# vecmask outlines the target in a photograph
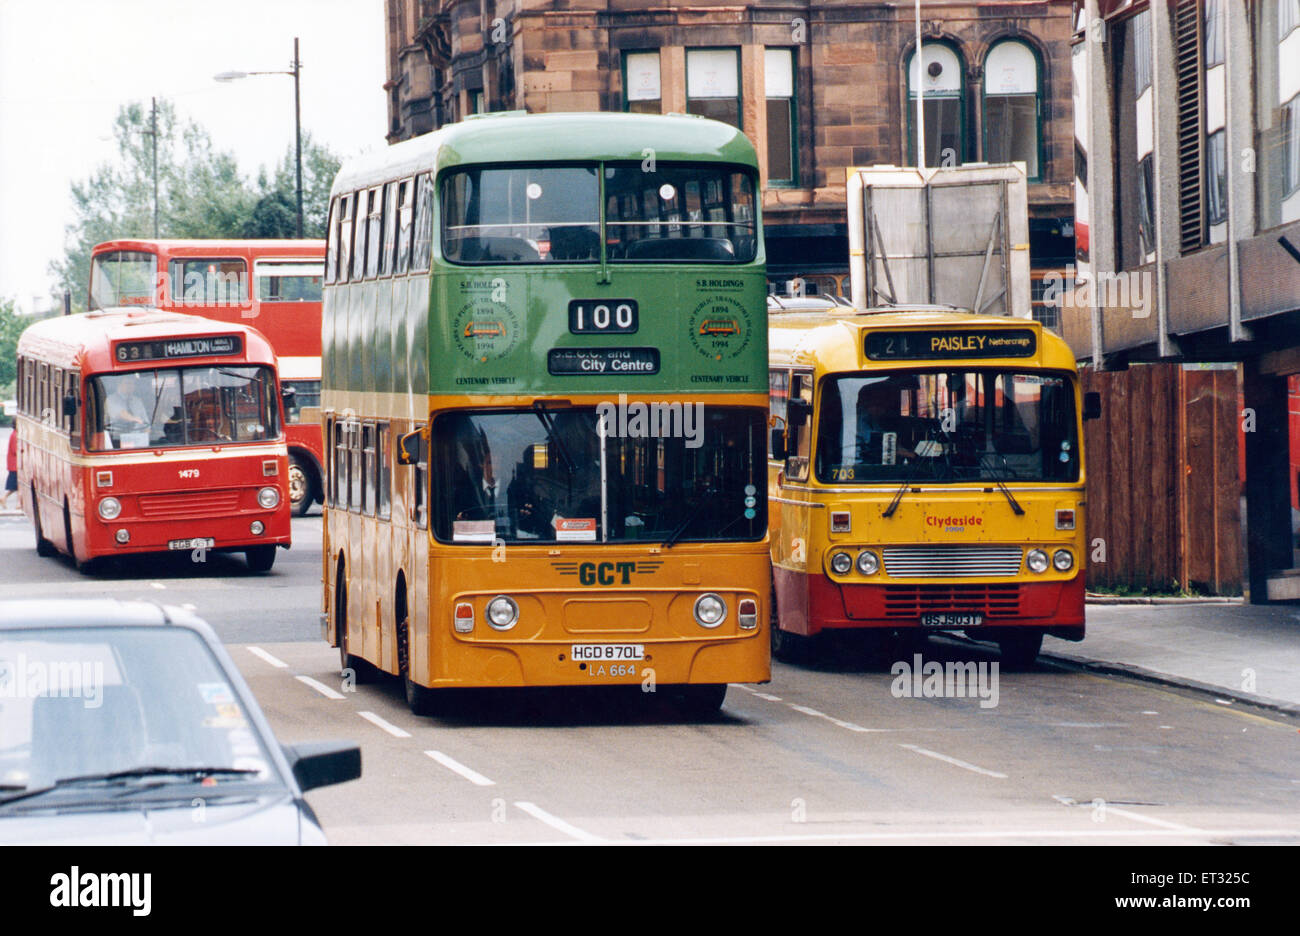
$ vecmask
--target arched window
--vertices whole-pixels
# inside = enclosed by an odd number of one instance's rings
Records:
[[[924,92],[925,164],[929,167],[958,165],[966,160],[967,154],[964,142],[964,86],[960,59],[952,48],[942,43],[923,43],[919,76],[915,52],[910,56],[907,63],[908,91],[909,162],[916,163],[916,100],[918,86]]]
[[[1039,63],[1037,55],[1026,43],[1014,39],[996,43],[987,55],[984,71],[984,155],[987,162],[998,163],[1022,161],[1026,164],[1028,179],[1037,180],[1043,177],[1041,138]]]

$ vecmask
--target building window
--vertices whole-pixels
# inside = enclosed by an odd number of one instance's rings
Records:
[[[1284,143],[1283,182],[1283,197],[1288,197],[1300,189],[1300,95],[1293,97],[1282,106],[1282,136]]]
[[[1205,50],[1205,60],[1204,64],[1207,69],[1225,63],[1224,36],[1224,27],[1222,13],[1222,6],[1219,0],[1205,0],[1204,44]]]
[[[1139,161],[1137,179],[1139,218],[1139,228],[1138,232],[1142,251],[1145,257],[1154,254],[1155,250],[1154,169],[1152,156],[1149,154]]]
[[[1226,189],[1225,130],[1220,130],[1206,137],[1206,167],[1208,224],[1213,225],[1220,224],[1226,220],[1227,193]]]
[[[1145,10],[1133,17],[1132,27],[1133,47],[1133,58],[1135,73],[1135,96],[1139,96],[1151,85],[1152,75],[1152,42],[1150,12]]]
[[[964,91],[961,62],[953,49],[941,43],[924,43],[919,68],[915,53],[908,60],[908,90],[909,162],[916,164],[916,99],[919,88],[924,94],[925,165],[929,167],[958,165],[966,160],[963,133]]]
[[[795,88],[794,50],[787,48],[767,48],[765,52],[765,86],[767,133],[767,171],[769,183],[796,185],[797,135],[796,123],[797,119]]]
[[[628,112],[657,114],[662,112],[661,99],[662,95],[659,51],[627,53],[623,57],[624,73],[624,110]]]
[[[1029,180],[1040,180],[1043,174],[1040,163],[1041,146],[1039,64],[1037,56],[1029,46],[1019,41],[1004,41],[994,45],[987,56],[984,71],[984,92],[985,161],[996,163],[1024,161]]]
[[[741,128],[741,105],[739,87],[739,57],[737,49],[694,49],[686,51],[687,80],[687,111]]]

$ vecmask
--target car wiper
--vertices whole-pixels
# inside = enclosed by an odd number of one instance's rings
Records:
[[[662,544],[662,548],[669,549],[673,546],[689,527],[699,514],[691,511],[686,516],[669,535]]]
[[[993,461],[991,453],[985,452],[980,455],[981,467],[986,467],[990,473],[991,479],[1006,498],[1016,516],[1021,516],[1025,513],[1024,509],[1020,506],[998,471],[996,465]]]
[[[0,799],[0,806],[24,799],[38,796],[52,791],[96,784],[121,784],[141,779],[164,776],[184,777],[197,780],[218,776],[235,776],[261,773],[257,770],[246,768],[212,767],[199,766],[185,767],[147,766],[127,770],[90,774],[61,778],[48,785],[32,789],[25,789],[15,795]]]

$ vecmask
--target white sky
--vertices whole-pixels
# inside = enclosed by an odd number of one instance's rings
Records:
[[[343,158],[386,146],[385,25],[383,0],[56,0],[0,0],[0,296],[16,300],[21,310],[31,312],[36,295],[43,309],[53,285],[46,267],[63,253],[66,225],[72,221],[69,184],[87,178],[96,166],[115,157],[112,125],[121,104],[156,96],[172,99],[182,121],[191,119],[207,128],[217,149],[234,152],[246,177],[263,165],[271,168],[293,143],[293,79],[289,76],[261,76],[217,84],[211,76],[224,71],[289,70],[295,35],[300,38],[302,128]]]

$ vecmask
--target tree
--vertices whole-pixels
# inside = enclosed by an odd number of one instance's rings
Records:
[[[251,238],[296,236],[296,204],[295,157],[292,145],[271,176],[263,168],[254,184],[240,175],[234,154],[216,149],[207,131],[193,121],[181,125],[171,102],[159,98],[157,124],[158,236],[168,238]],[[49,264],[57,295],[70,292],[74,311],[84,311],[92,250],[98,243],[122,237],[153,237],[153,159],[149,105],[133,101],[120,108],[114,127],[117,150],[116,159],[97,168],[88,179],[71,184],[74,219],[68,226],[64,257]],[[308,237],[324,237],[329,191],[340,162],[329,150],[304,134],[304,234]]]
[[[18,315],[14,301],[0,298],[0,400],[12,398],[15,390],[16,374],[16,351],[19,338],[24,329],[35,320]]]

